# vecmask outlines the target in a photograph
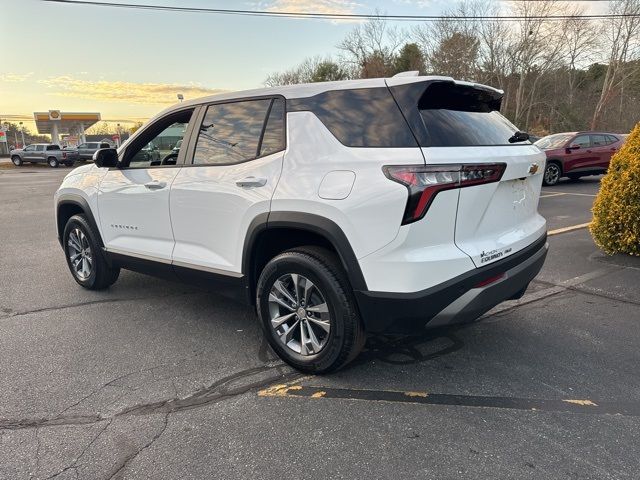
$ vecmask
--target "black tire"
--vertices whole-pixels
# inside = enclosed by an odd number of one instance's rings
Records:
[[[49,157],[47,160],[48,165],[52,168],[57,168],[59,165],[59,161],[54,157]]]
[[[63,245],[68,267],[74,279],[79,285],[90,290],[99,290],[107,288],[113,284],[118,278],[120,272],[120,268],[110,266],[106,259],[100,246],[98,233],[94,231],[84,215],[74,215],[68,221],[65,227],[63,235]],[[87,244],[91,260],[90,267],[90,273],[86,278],[82,278],[72,264],[71,258],[74,250],[70,243],[70,236],[78,231],[81,232],[87,240]]]
[[[578,174],[567,174],[568,178],[572,181],[576,181],[580,179],[582,175]]]
[[[10,158],[15,166],[21,166],[23,163],[22,159],[17,155],[15,155]]]
[[[268,341],[280,358],[293,367],[303,372],[317,374],[335,371],[353,360],[361,350],[366,340],[366,336],[346,273],[335,254],[323,248],[310,246],[297,248],[283,253],[269,261],[262,271],[257,284],[256,301],[258,316]],[[285,344],[272,326],[269,298],[272,289],[277,281],[289,274],[297,274],[303,276],[313,283],[327,306],[330,328],[326,336],[324,346],[316,353],[303,354],[294,350]],[[306,325],[313,324],[307,320]],[[302,327],[297,327],[300,333]],[[313,316],[317,314],[307,314]]]
[[[554,161],[550,161],[552,162],[547,162],[543,176],[543,185],[548,186],[552,186],[557,184],[562,176],[562,170],[561,165]]]

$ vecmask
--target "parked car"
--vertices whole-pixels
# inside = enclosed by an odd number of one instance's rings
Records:
[[[545,152],[547,160],[544,175],[543,184],[549,186],[557,184],[561,177],[566,177],[576,180],[584,176],[602,174],[606,172],[612,156],[620,147],[624,141],[621,135],[602,132],[571,132],[549,135],[534,143]]]
[[[54,197],[58,235],[74,281],[88,289],[105,289],[116,281],[122,268],[190,281],[254,305],[268,341],[281,358],[299,370],[320,373],[337,369],[357,356],[368,332],[419,329],[472,321],[504,300],[521,297],[542,266],[547,253],[546,220],[537,211],[545,155],[498,112],[503,92],[490,87],[441,77],[402,77],[296,85],[225,94],[184,102],[162,112],[134,134],[121,148],[98,150],[91,165],[81,166],[66,177]],[[144,151],[151,141],[164,145],[163,132],[184,131],[177,159],[172,152],[155,163]]]
[[[111,148],[112,146],[111,144],[104,142],[88,142],[80,144],[77,148],[79,159],[85,161],[93,159],[93,154],[98,150],[104,148]]]
[[[20,166],[25,162],[34,163],[47,163],[50,167],[57,168],[61,163],[67,166],[72,166],[78,158],[78,153],[76,149],[61,149],[59,145],[55,144],[31,144],[22,149],[15,149],[10,152],[10,157],[15,166]]]

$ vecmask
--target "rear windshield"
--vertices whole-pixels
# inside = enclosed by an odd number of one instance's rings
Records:
[[[418,103],[418,108],[426,129],[429,146],[453,147],[458,146],[481,146],[530,144],[529,141],[513,143],[509,141],[518,129],[499,113],[500,101],[500,95],[493,92],[467,86],[463,86],[442,82],[430,85],[425,91]]]

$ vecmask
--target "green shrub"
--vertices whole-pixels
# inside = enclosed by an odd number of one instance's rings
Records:
[[[590,226],[590,230],[596,244],[608,254],[623,253],[640,256],[640,122],[634,128],[622,147],[612,158],[608,172],[601,182],[601,187],[593,206],[593,220]]]

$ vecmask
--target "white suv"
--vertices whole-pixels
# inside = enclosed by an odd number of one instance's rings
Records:
[[[500,302],[521,296],[542,266],[547,252],[546,222],[537,212],[545,155],[498,112],[503,92],[487,86],[456,81],[447,77],[400,77],[290,86],[218,95],[175,105],[154,118],[117,150],[98,150],[93,163],[70,172],[55,195],[58,234],[74,279],[86,289],[104,289],[116,281],[120,267],[214,287],[216,292],[231,295],[254,305],[271,346],[286,362],[303,371],[318,373],[338,369],[356,356],[365,342],[365,332],[447,325],[474,320]],[[157,156],[144,150],[151,143]]]

